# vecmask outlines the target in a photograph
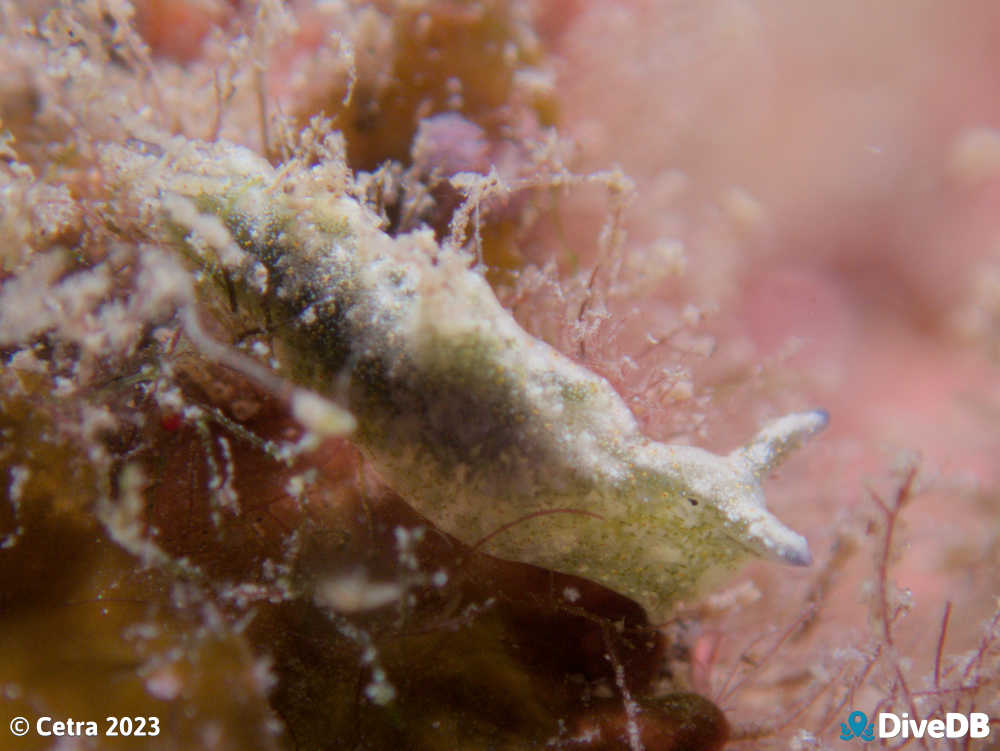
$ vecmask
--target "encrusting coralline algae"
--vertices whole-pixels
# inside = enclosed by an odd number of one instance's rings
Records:
[[[108,146],[102,159],[119,201],[133,203],[152,228],[150,240],[175,245],[196,264],[204,284],[221,292],[229,308],[248,313],[263,327],[276,331],[277,355],[289,379],[347,407],[357,420],[356,438],[389,484],[435,524],[483,552],[585,577],[634,598],[653,618],[749,553],[800,566],[811,562],[807,542],[767,511],[760,482],[798,444],[827,424],[825,411],[791,414],[766,425],[747,445],[723,457],[689,446],[664,445],[642,436],[631,412],[608,382],[526,333],[500,304],[468,254],[421,231],[393,238],[381,231],[378,217],[332,185],[324,168],[278,171],[244,147],[172,139],[135,148]]]

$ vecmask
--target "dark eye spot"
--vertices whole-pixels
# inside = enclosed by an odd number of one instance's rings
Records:
[[[697,506],[699,502],[697,499],[688,497],[690,498],[687,498],[688,502],[693,506]]]

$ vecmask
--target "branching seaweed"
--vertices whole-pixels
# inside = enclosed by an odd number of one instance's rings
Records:
[[[952,602],[945,602],[939,627],[932,644],[931,672],[920,680],[926,688],[917,688],[913,660],[900,652],[894,628],[913,607],[908,592],[899,590],[892,580],[891,567],[902,515],[917,493],[918,465],[912,461],[902,470],[895,490],[888,500],[872,489],[870,496],[881,517],[874,548],[873,563],[874,574],[871,601],[871,641],[858,647],[839,647],[822,658],[822,666],[804,688],[796,688],[796,699],[761,721],[737,725],[731,739],[739,748],[776,748],[788,745],[799,748],[822,748],[839,737],[841,723],[860,702],[879,697],[870,708],[870,719],[882,712],[904,713],[919,724],[922,719],[943,718],[949,712],[986,712],[996,721],[1000,688],[996,670],[1000,657],[1000,609],[985,624],[979,645],[971,652],[952,656],[944,653]],[[819,606],[814,591],[806,596],[811,602],[790,625],[756,637],[740,652],[734,669],[721,682],[714,695],[722,707],[737,708],[740,703],[739,693],[763,690],[773,696],[782,696],[781,677],[767,677],[775,663],[790,652],[790,644],[814,618]],[[881,744],[898,749],[915,742],[924,747],[931,747],[927,739],[908,736]],[[944,739],[950,749],[969,749],[970,737]],[[814,652],[790,660],[816,660]],[[779,673],[788,674],[794,668],[783,662]]]

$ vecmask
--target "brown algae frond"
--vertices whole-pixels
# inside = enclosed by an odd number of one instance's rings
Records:
[[[801,566],[811,561],[807,542],[767,511],[760,482],[786,454],[828,422],[823,410],[789,415],[765,426],[746,446],[722,457],[694,447],[659,444],[642,435],[631,412],[608,382],[525,332],[501,305],[466,251],[436,242],[429,230],[392,238],[383,232],[376,216],[352,197],[326,188],[321,167],[290,177],[245,148],[172,139],[155,155],[110,146],[103,157],[121,200],[137,202],[154,222],[154,240],[171,242],[194,260],[206,283],[238,310],[251,312],[260,326],[277,331],[278,358],[292,381],[348,406],[358,422],[357,440],[391,486],[441,528],[486,553],[588,578],[634,598],[653,618],[749,553]]]

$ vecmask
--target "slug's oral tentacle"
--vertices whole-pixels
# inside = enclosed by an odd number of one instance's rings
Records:
[[[810,561],[806,540],[782,524],[766,508],[760,481],[790,452],[827,423],[823,411],[792,414],[768,424],[745,446],[724,457],[693,447],[659,444],[642,435],[631,412],[609,383],[526,333],[500,304],[467,256],[423,231],[392,238],[381,231],[377,218],[352,198],[329,192],[321,168],[288,178],[244,148],[176,139],[164,141],[162,154],[136,153],[109,146],[105,161],[118,182],[119,200],[139,202],[151,217],[158,240],[180,247],[207,277],[222,265],[243,307],[281,325],[279,357],[288,379],[348,404],[358,426],[355,438],[393,488],[442,529],[490,554],[585,577],[632,597],[656,617],[750,553],[802,566]]]

